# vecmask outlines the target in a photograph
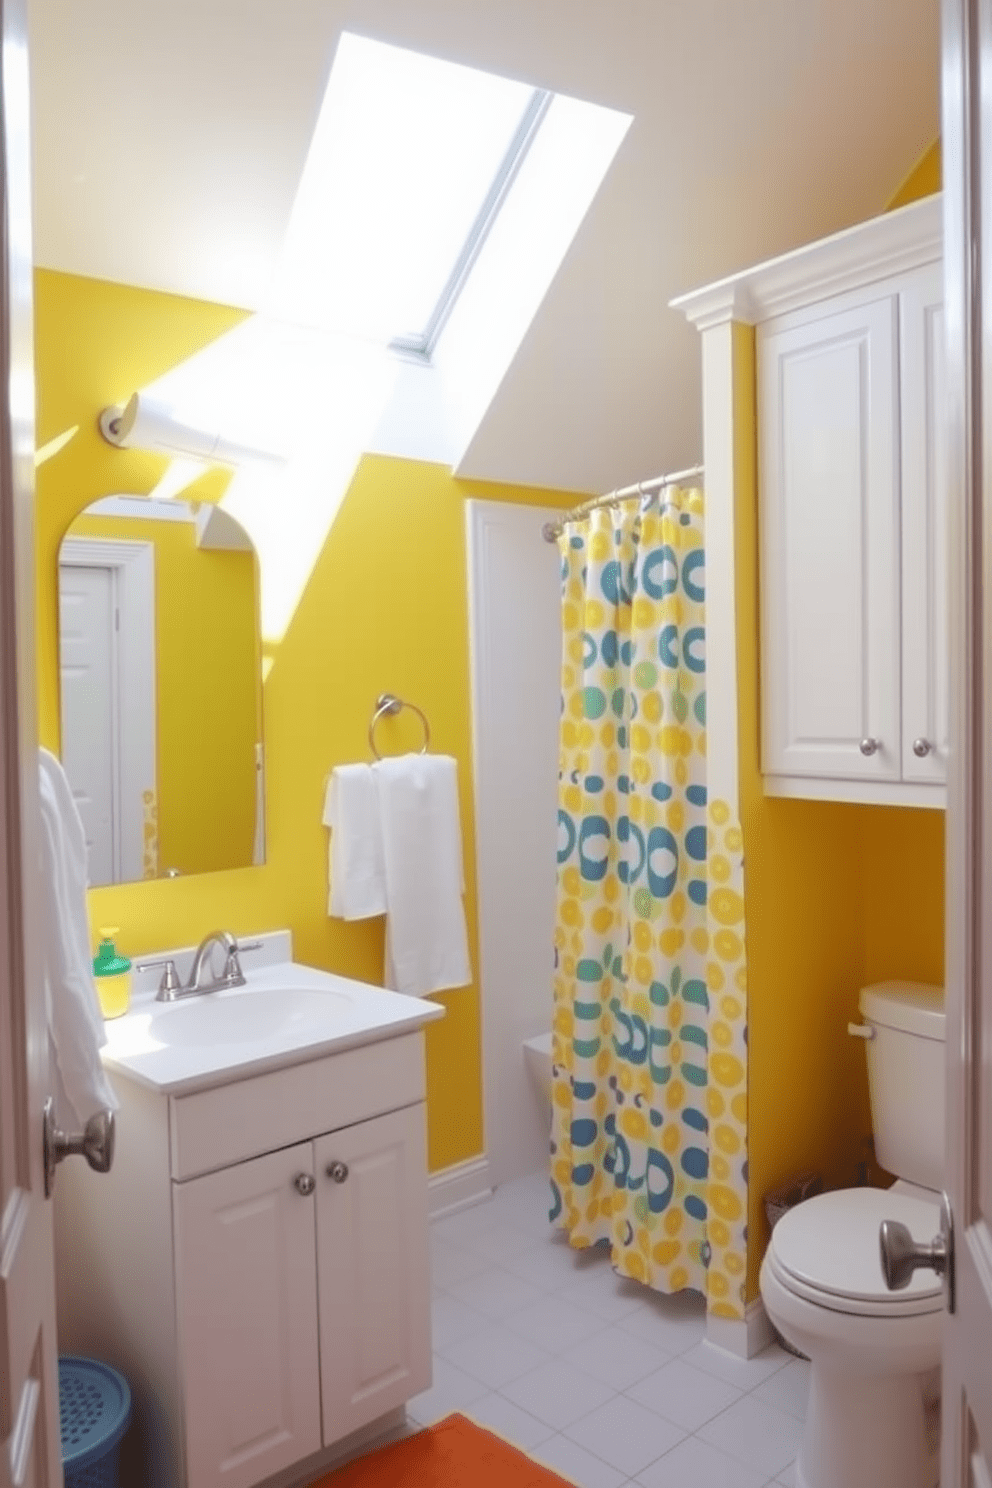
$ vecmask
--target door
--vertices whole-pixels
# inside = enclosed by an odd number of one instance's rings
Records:
[[[89,881],[95,887],[121,881],[118,802],[120,753],[117,714],[117,606],[115,569],[102,566],[62,565],[59,572],[59,639],[61,702],[61,756],[86,833]]]
[[[316,1139],[318,1277],[323,1435],[325,1447],[401,1404],[430,1386],[432,1376],[425,1127],[425,1109],[419,1104]]]
[[[762,769],[769,774],[890,781],[899,780],[901,745],[899,716],[898,335],[896,294],[888,294],[852,308],[848,300],[780,317],[759,327],[757,344],[761,513]]]
[[[3,155],[0,165],[0,242],[4,260],[0,277],[0,749],[0,1488],[55,1488],[62,1483],[59,1424],[51,1203],[45,1200],[42,1166],[42,1111],[49,1089],[48,1047],[40,961],[38,773],[35,724],[34,563],[32,522],[34,430],[32,340],[30,167],[26,19],[22,0],[0,0],[0,121]]]
[[[948,1092],[948,1189],[955,1229],[956,1310],[946,1320],[944,1339],[941,1488],[988,1488],[992,1481],[992,990],[992,552],[992,351],[988,336],[992,296],[992,224],[988,216],[992,190],[992,12],[970,0],[943,0],[943,147],[948,406],[947,462],[950,499],[951,731],[947,831],[946,957]]]
[[[198,1488],[246,1488],[318,1450],[321,1445],[312,1143],[307,1142],[174,1186],[173,1196],[179,1344],[185,1406],[187,1479]]]
[[[900,293],[902,504],[902,779],[909,781],[942,785],[946,780],[948,749],[948,702],[947,479],[945,441],[945,331],[943,265],[937,262],[910,275]]]

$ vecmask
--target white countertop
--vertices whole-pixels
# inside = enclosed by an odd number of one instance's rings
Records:
[[[246,977],[245,987],[201,994],[169,1003],[156,1001],[154,991],[136,989],[128,1014],[105,1023],[108,1041],[101,1053],[106,1066],[159,1092],[178,1095],[411,1032],[444,1015],[444,1006],[426,999],[410,997],[287,960],[256,966],[248,954],[241,958]],[[139,979],[147,985],[147,973]]]

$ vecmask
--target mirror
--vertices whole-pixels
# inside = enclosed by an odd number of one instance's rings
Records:
[[[258,561],[246,532],[216,505],[112,495],[90,505],[69,527],[59,551],[59,634],[62,761],[86,830],[90,886],[243,867],[265,861]]]

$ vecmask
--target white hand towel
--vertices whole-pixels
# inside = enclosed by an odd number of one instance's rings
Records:
[[[68,1100],[80,1126],[99,1110],[117,1108],[118,1102],[100,1059],[99,1050],[107,1040],[94,984],[86,899],[87,853],[83,826],[67,779],[59,761],[45,749],[39,751],[44,958],[49,1035],[58,1076],[57,1088]],[[68,1113],[57,1108],[57,1117],[64,1126],[68,1120]]]
[[[329,853],[330,888],[328,914],[348,920],[362,919],[386,913],[386,894],[377,779],[367,763],[334,767],[326,792],[323,822],[332,829]]]
[[[456,760],[446,756],[412,754],[383,760],[372,767],[378,779],[387,903],[386,982],[391,989],[417,996],[470,983],[471,977],[463,902],[462,850],[458,806]]]

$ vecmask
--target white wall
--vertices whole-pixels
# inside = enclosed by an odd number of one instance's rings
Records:
[[[493,1186],[548,1164],[549,1116],[531,1085],[523,1063],[522,1040],[551,1028],[557,833],[557,780],[561,645],[558,550],[542,538],[542,523],[561,514],[550,509],[472,500],[467,505],[476,826],[483,1031],[483,1071],[486,1149]]]

